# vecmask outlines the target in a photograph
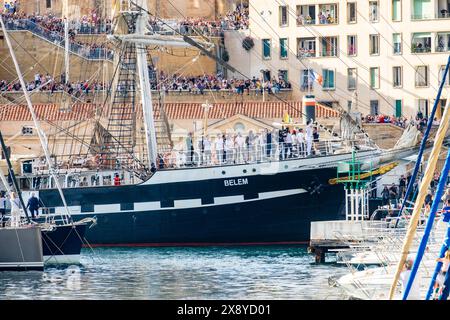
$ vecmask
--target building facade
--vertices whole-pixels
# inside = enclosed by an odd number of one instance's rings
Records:
[[[284,0],[250,0],[250,31],[241,34],[227,33],[226,43],[230,48],[230,64],[249,76],[284,77],[290,81],[298,98],[308,93],[314,94],[319,101],[340,106],[347,110],[360,112],[364,115],[377,113],[398,116],[415,116],[419,110],[425,115],[431,111],[450,51],[450,1],[446,0]],[[254,47],[246,52],[239,43],[246,35],[254,39]],[[444,107],[450,82],[448,75],[440,103]],[[438,116],[443,111],[439,107]]]

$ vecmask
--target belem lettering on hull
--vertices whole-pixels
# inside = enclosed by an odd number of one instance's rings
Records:
[[[240,179],[230,179],[224,180],[224,185],[227,186],[235,186],[244,185],[248,185],[248,178],[242,178]]]

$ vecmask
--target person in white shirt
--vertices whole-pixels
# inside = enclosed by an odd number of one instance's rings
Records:
[[[209,137],[207,136],[204,140],[203,144],[204,146],[204,161],[205,165],[209,165],[211,162],[211,143]]]
[[[228,134],[225,143],[226,161],[227,163],[231,163],[233,160],[234,143],[233,138],[229,135]]]
[[[297,143],[297,147],[300,158],[305,156],[305,137],[303,131],[304,130],[300,128],[297,133],[296,137]]]
[[[2,224],[2,227],[5,227],[5,220],[4,220],[6,213],[6,200],[5,195],[3,191],[1,191],[0,194],[0,212]]]
[[[224,138],[223,136],[219,134],[216,139],[215,145],[216,151],[217,164],[222,164],[224,161]]]
[[[238,163],[243,163],[243,157],[244,145],[245,141],[240,132],[239,132],[236,138],[236,159]]]
[[[306,137],[307,151],[307,155],[310,156],[311,154],[312,145],[313,139],[313,132],[312,123],[310,119],[307,123],[306,130]]]
[[[14,192],[11,192],[10,196],[11,210],[11,227],[19,227],[20,223],[20,202],[19,198],[17,198]]]
[[[288,158],[292,158],[293,156],[293,147],[292,149],[293,143],[292,135],[290,131],[291,130],[288,130],[285,138],[286,148],[285,147],[286,152],[285,155],[285,159]],[[289,155],[287,155],[287,151],[289,151]]]

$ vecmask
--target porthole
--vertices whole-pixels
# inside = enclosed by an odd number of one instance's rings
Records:
[[[256,169],[254,168],[253,167],[252,172],[256,172]]]
[[[248,172],[247,171],[245,168],[243,171],[244,174]]]
[[[227,173],[224,171],[222,171],[222,174],[225,175]]]
[[[288,165],[285,165],[285,169],[288,169]]]

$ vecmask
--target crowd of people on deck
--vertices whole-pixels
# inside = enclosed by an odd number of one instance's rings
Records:
[[[239,164],[259,162],[278,159],[281,160],[306,157],[316,155],[322,155],[333,152],[323,142],[319,140],[319,133],[318,128],[313,126],[312,122],[308,122],[305,129],[284,127],[278,130],[263,130],[259,132],[254,132],[251,130],[245,135],[240,131],[225,134],[221,133],[213,135],[203,135],[195,138],[192,132],[188,134],[183,144],[176,146],[173,151],[164,155],[159,155],[158,163],[153,167],[161,169],[166,168],[193,166],[204,166],[226,164]]]
[[[220,73],[215,75],[209,75],[205,74],[196,76],[184,76],[180,74],[176,74],[168,75],[161,71],[159,74],[159,82],[152,81],[152,90],[161,89],[166,92],[172,91],[187,92],[195,94],[204,94],[205,90],[221,91],[225,92],[250,95],[251,91],[262,94],[264,90],[270,94],[274,93],[278,93],[282,90],[287,89],[291,89],[291,84],[280,76],[277,80],[274,76],[271,80],[263,81],[259,78],[254,77],[246,80],[233,78],[229,79],[224,78]]]

